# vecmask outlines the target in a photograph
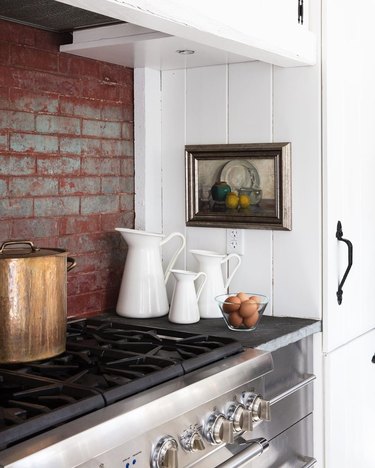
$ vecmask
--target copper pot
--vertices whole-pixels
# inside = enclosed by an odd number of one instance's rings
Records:
[[[67,252],[63,249],[51,248],[36,248],[31,241],[5,241],[0,248],[0,363],[11,363],[26,362],[48,358],[59,354],[65,351],[66,341],[67,297],[67,273],[76,265],[75,260],[67,256]]]

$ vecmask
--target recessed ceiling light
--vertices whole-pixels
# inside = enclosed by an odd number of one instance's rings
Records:
[[[177,50],[176,52],[182,55],[190,55],[195,53],[195,51],[193,50],[188,49],[184,49],[182,50]]]

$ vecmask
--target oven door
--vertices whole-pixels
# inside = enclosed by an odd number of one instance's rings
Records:
[[[205,468],[210,467],[235,468],[306,468],[314,465],[316,461],[313,457],[313,387],[314,375],[309,375],[293,387],[279,394],[270,400],[271,412],[271,420],[269,421],[255,423],[253,431],[246,431],[236,438],[234,443],[221,446],[196,462],[191,464],[188,468]]]
[[[300,468],[308,468],[316,465],[316,461],[313,457],[305,455],[312,452],[306,445],[306,440],[305,435],[311,433],[312,429],[312,415],[309,415],[273,439],[269,441],[265,439],[253,439],[249,441],[242,440],[235,446],[227,448],[233,452],[232,456],[225,462],[217,466],[217,468]],[[307,440],[312,439],[309,435]]]

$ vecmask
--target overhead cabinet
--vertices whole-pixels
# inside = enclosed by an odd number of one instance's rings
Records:
[[[73,32],[73,43],[62,46],[60,51],[137,68],[146,67],[164,70],[227,63],[235,63],[257,60],[285,67],[311,65],[316,62],[316,45],[315,36],[308,28],[308,2],[301,0],[239,0],[233,4],[228,1],[166,0],[156,2],[147,0],[59,0],[60,2],[112,17],[125,23]]]

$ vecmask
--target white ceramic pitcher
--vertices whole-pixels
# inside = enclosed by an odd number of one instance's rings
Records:
[[[128,246],[128,250],[121,285],[116,310],[118,314],[125,317],[140,318],[149,318],[162,316],[167,314],[169,309],[169,305],[167,296],[166,285],[172,267],[185,246],[185,237],[180,233],[174,232],[165,237],[163,234],[157,234],[138,230],[123,228],[115,228],[121,233]],[[164,273],[163,270],[161,252],[161,246],[166,243],[174,237],[179,237],[181,241],[181,245],[176,251],[170,261]]]
[[[198,273],[184,270],[171,270],[176,280],[173,292],[169,314],[169,321],[180,324],[188,324],[198,322],[200,319],[200,314],[198,306],[198,300],[207,279],[207,275],[203,272]],[[195,288],[195,281],[201,277],[203,278],[197,290]]]
[[[198,270],[206,273],[207,277],[205,288],[200,296],[198,304],[201,318],[218,318],[223,316],[215,299],[216,295],[225,294],[228,287],[241,262],[239,255],[232,253],[227,255],[205,250],[190,250],[190,251],[199,263]],[[221,266],[232,258],[236,259],[237,263],[234,267],[232,272],[225,282],[224,280]]]

